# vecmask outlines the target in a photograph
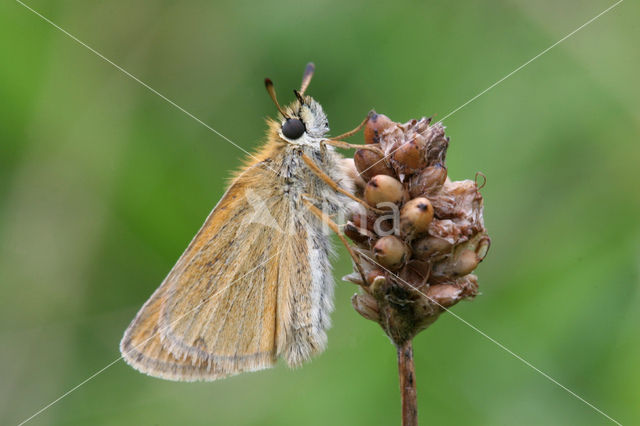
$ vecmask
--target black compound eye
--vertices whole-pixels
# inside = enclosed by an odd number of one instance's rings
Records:
[[[286,121],[282,126],[282,132],[284,136],[290,139],[297,139],[301,137],[304,133],[306,129],[304,125],[301,120],[295,118],[291,118]]]

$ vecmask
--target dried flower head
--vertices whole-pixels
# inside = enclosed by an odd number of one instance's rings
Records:
[[[382,114],[372,114],[365,127],[365,143],[377,144],[384,156],[370,150],[358,150],[347,164],[351,166],[358,192],[370,205],[378,207],[380,215],[369,211],[354,211],[344,229],[346,235],[354,242],[366,280],[358,273],[349,274],[345,279],[360,284],[362,291],[351,299],[354,307],[364,318],[378,322],[395,344],[400,347],[436,320],[440,313],[462,300],[473,298],[478,292],[477,276],[470,274],[486,255],[490,242],[483,224],[483,199],[474,180],[449,181],[445,160],[449,140],[441,123],[431,124],[431,119],[412,120],[403,124],[394,122]]]

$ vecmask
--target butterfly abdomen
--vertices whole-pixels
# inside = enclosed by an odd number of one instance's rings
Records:
[[[285,171],[290,178],[285,195],[292,210],[291,220],[295,221],[295,231],[291,234],[299,249],[284,254],[289,258],[281,258],[281,264],[293,271],[283,271],[284,276],[298,276],[281,284],[278,313],[283,334],[278,346],[278,354],[284,357],[290,366],[297,366],[325,348],[327,340],[326,331],[331,325],[330,315],[333,310],[334,282],[331,271],[330,258],[332,251],[329,227],[303,205],[302,199],[306,198],[328,215],[335,216],[344,213],[345,207],[350,205],[350,200],[331,189],[302,162],[297,148],[289,151],[285,157]],[[305,152],[328,174],[343,186],[347,190],[351,190],[351,181],[342,170],[339,164],[341,157],[330,148],[317,148],[305,147]]]

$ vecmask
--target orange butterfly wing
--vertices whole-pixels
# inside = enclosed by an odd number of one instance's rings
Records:
[[[311,282],[304,226],[289,231],[290,205],[278,191],[273,171],[264,162],[253,165],[235,180],[165,280],[144,305],[125,333],[121,343],[121,351],[125,360],[135,368],[150,375],[173,380],[214,380],[229,375],[271,367],[291,339],[293,321],[299,322],[301,318],[292,318],[290,306],[298,292],[293,288]],[[291,259],[295,259],[296,269],[290,270]],[[298,297],[304,302],[304,294]]]

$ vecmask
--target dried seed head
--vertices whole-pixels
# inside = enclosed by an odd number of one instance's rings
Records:
[[[382,114],[378,114],[374,112],[369,118],[366,124],[364,129],[364,133],[365,143],[369,144],[378,143],[380,139],[380,136],[384,130],[394,124],[386,115]]]
[[[398,180],[390,176],[384,175],[376,175],[368,182],[364,192],[364,197],[368,204],[372,206],[376,206],[380,203],[387,202],[398,203],[403,199],[404,193],[404,187]]]
[[[388,235],[381,238],[376,242],[373,248],[375,259],[384,267],[393,271],[402,267],[408,258],[409,254],[409,249],[403,241],[397,237],[392,235]]]
[[[393,123],[385,116],[379,115],[370,117],[365,127],[366,143],[377,143],[386,158],[382,162],[380,154],[369,151],[359,151],[355,153],[354,165],[367,183],[364,189],[364,199],[371,205],[382,208],[378,203],[391,202],[400,209],[353,214],[344,231],[359,247],[360,265],[366,275],[364,284],[362,277],[350,277],[350,281],[361,282],[362,293],[351,299],[355,309],[365,317],[377,321],[396,345],[402,344],[435,321],[441,312],[462,300],[474,297],[478,292],[477,278],[471,273],[485,256],[490,242],[483,224],[483,201],[475,182],[470,180],[454,182],[448,179],[445,161],[449,140],[441,123],[431,123],[430,119],[411,120],[405,123]]]
[[[423,197],[419,197],[411,200],[404,204],[400,212],[400,228],[402,235],[408,238],[411,238],[417,235],[425,233],[428,229],[434,215],[434,210],[432,205],[428,199]]]
[[[361,178],[365,181],[369,181],[373,176],[380,175],[386,175],[394,177],[395,173],[386,163],[386,159],[381,155],[373,151],[364,149],[360,149],[355,152],[353,160]]]

